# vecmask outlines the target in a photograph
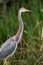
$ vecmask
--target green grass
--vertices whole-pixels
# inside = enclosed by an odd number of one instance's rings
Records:
[[[42,1],[43,2],[42,0],[41,5],[40,7],[40,1],[38,0],[26,0],[22,1],[24,0],[20,1],[22,0],[15,1],[17,0],[13,1],[15,0],[11,0],[11,2],[10,6],[8,6],[9,11],[7,13],[6,9],[7,11],[7,7],[6,4],[1,5],[0,8],[1,11],[0,12],[1,16],[0,14],[0,47],[7,39],[16,34],[17,31],[19,26],[18,19],[18,9],[19,11],[20,7],[24,7],[31,10],[33,12],[31,13],[23,13],[22,16],[23,21],[24,25],[24,29],[22,39],[19,44],[17,49],[15,53],[12,57],[7,60],[9,63],[10,61],[10,65],[43,65],[43,48],[41,49],[42,44],[43,46],[41,38],[41,34],[43,23],[43,11],[42,13],[43,5]],[[2,63],[4,62],[0,61],[0,65],[4,64]]]

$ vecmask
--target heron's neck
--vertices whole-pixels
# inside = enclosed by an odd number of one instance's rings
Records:
[[[23,26],[23,21],[21,17],[21,12],[18,12],[18,15],[19,27],[18,31],[16,35],[16,39],[19,39],[20,37],[20,40],[23,32],[23,28],[24,24]]]
[[[22,33],[23,25],[24,27],[23,22],[21,15],[21,12],[18,12],[18,18],[19,24],[19,28],[21,31]],[[19,31],[19,30],[18,29],[18,31]]]

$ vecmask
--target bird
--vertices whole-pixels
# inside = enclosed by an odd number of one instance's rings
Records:
[[[31,12],[31,10],[26,9],[23,7],[21,7],[18,12],[18,18],[19,24],[19,28],[16,34],[4,42],[0,49],[0,60],[5,60],[3,59],[7,60],[8,57],[12,56],[15,52],[17,48],[18,44],[20,41],[22,37],[24,26],[23,21],[21,15],[22,12]]]

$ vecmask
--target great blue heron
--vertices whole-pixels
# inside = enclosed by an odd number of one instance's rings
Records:
[[[23,12],[27,12],[25,11],[30,12],[32,11],[26,9],[22,7],[22,8],[19,9],[18,15],[19,25],[19,29],[15,36],[13,36],[10,38],[1,46],[0,51],[0,60],[5,59],[6,59],[14,54],[17,48],[17,46],[21,39],[23,31],[24,26],[23,21],[21,17],[21,13]]]

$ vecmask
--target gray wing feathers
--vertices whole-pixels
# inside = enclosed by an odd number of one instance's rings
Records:
[[[17,45],[16,46],[16,41],[12,41],[11,39],[8,39],[2,46],[0,50],[1,50],[0,53],[0,59],[6,58],[8,55],[12,54],[15,49]]]
[[[0,49],[0,51],[10,45],[11,39],[9,39],[4,43],[3,44]]]

